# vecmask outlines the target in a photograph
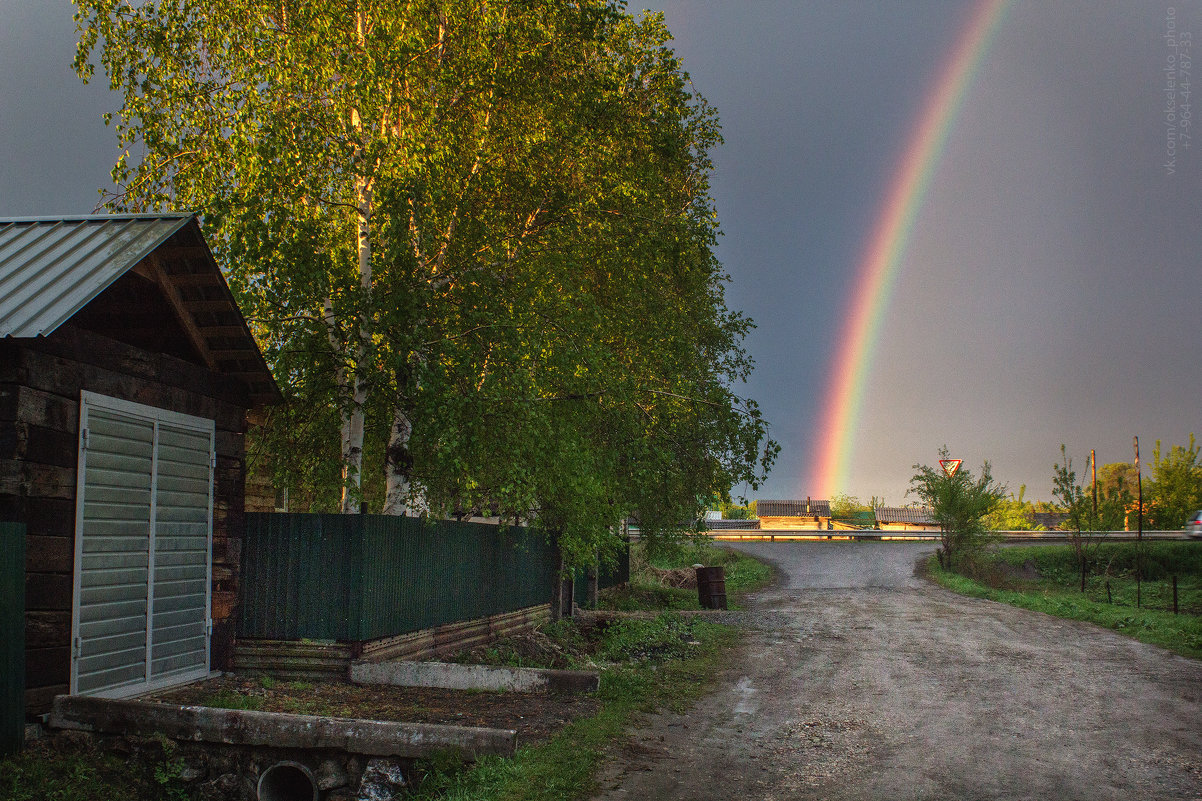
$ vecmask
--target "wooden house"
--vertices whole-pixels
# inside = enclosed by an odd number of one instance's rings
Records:
[[[160,215],[0,220],[0,521],[23,523],[26,530],[26,711],[32,715],[46,711],[55,693],[124,697],[197,678],[231,665],[244,499],[244,440],[248,410],[279,401],[279,391],[193,215]]]

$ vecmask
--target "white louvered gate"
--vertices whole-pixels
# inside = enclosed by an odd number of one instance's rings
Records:
[[[208,674],[214,443],[214,422],[208,420],[86,392],[82,394],[77,489],[75,577],[73,611],[71,693],[121,698],[200,677]]]

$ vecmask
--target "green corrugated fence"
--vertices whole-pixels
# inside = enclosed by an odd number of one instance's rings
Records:
[[[364,641],[512,611],[548,602],[556,564],[554,549],[539,535],[520,527],[424,520],[418,518],[364,515],[248,513],[243,547],[237,636],[247,638]],[[628,562],[601,574],[602,588],[628,580]]]
[[[18,752],[23,747],[25,703],[25,625],[24,621],[25,601],[25,525],[15,523],[0,523],[0,756]]]

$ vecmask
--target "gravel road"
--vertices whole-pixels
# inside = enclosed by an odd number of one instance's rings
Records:
[[[715,691],[686,715],[652,715],[602,769],[597,799],[740,801],[747,799],[1202,799],[1202,664],[1091,626],[950,593],[915,575],[916,563],[934,548],[927,543],[741,543],[738,548],[775,563],[781,571],[779,583],[751,600],[751,615],[731,615],[749,625],[748,637]]]

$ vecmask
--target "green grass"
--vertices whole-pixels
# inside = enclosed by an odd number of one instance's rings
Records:
[[[695,564],[724,567],[729,608],[740,609],[738,597],[767,585],[773,580],[773,567],[736,551],[717,547],[707,537],[696,537],[684,543],[667,547],[665,551],[649,558],[642,543],[632,545],[630,582],[626,588],[605,591],[602,604],[603,608],[625,611],[652,610],[696,610],[700,608],[697,590],[667,587],[656,580],[646,569],[648,565],[664,570],[688,568]]]
[[[129,801],[134,798],[143,801],[185,801],[188,797],[177,780],[179,764],[166,754],[162,760],[149,764],[98,751],[90,747],[74,752],[57,752],[36,743],[30,745],[23,753],[0,760],[0,801]]]
[[[621,737],[635,714],[665,707],[682,712],[709,687],[724,652],[736,640],[737,632],[732,628],[666,613],[651,621],[625,621],[608,629],[602,648],[614,655],[624,654],[637,660],[604,670],[598,697],[602,704],[598,715],[571,723],[543,745],[519,748],[513,759],[487,757],[468,770],[459,770],[438,764],[426,764],[427,773],[414,798],[447,801],[558,801],[586,797],[594,788],[593,775],[613,742]]]
[[[598,699],[603,703],[597,716],[573,722],[544,744],[519,749],[513,759],[485,758],[467,771],[435,762],[425,764],[427,773],[414,798],[424,801],[560,801],[586,797],[595,789],[593,775],[614,742],[622,738],[634,715],[666,708],[683,712],[710,687],[723,658],[738,637],[738,630],[693,617],[685,619],[672,611],[699,609],[697,590],[667,588],[655,581],[645,567],[649,563],[662,570],[688,567],[697,563],[725,568],[727,596],[733,598],[771,583],[772,567],[735,551],[715,547],[708,539],[698,539],[648,558],[640,544],[632,550],[631,587],[618,592],[606,591],[606,608],[628,611],[667,610],[653,619],[621,620],[607,627],[597,648],[598,658],[617,663],[603,671]],[[570,639],[579,635],[566,620],[553,635]]]
[[[1069,546],[1035,546],[998,549],[986,555],[968,576],[943,570],[933,557],[928,564],[931,576],[942,586],[965,595],[992,600],[1060,617],[1094,623],[1144,642],[1161,646],[1188,657],[1202,658],[1202,543],[1176,542],[1145,543],[1141,606],[1136,608],[1135,547],[1134,543],[1104,543],[1097,551],[1084,594],[1080,590],[1075,554]],[[1172,614],[1171,576],[1178,575],[1178,607],[1181,614]],[[1022,569],[1038,571],[1038,578],[1025,578]],[[1105,588],[1110,585],[1109,603]]]
[[[213,708],[237,710],[247,710],[254,711],[262,708],[263,700],[260,696],[247,695],[231,690],[221,690],[201,699],[200,705]]]

